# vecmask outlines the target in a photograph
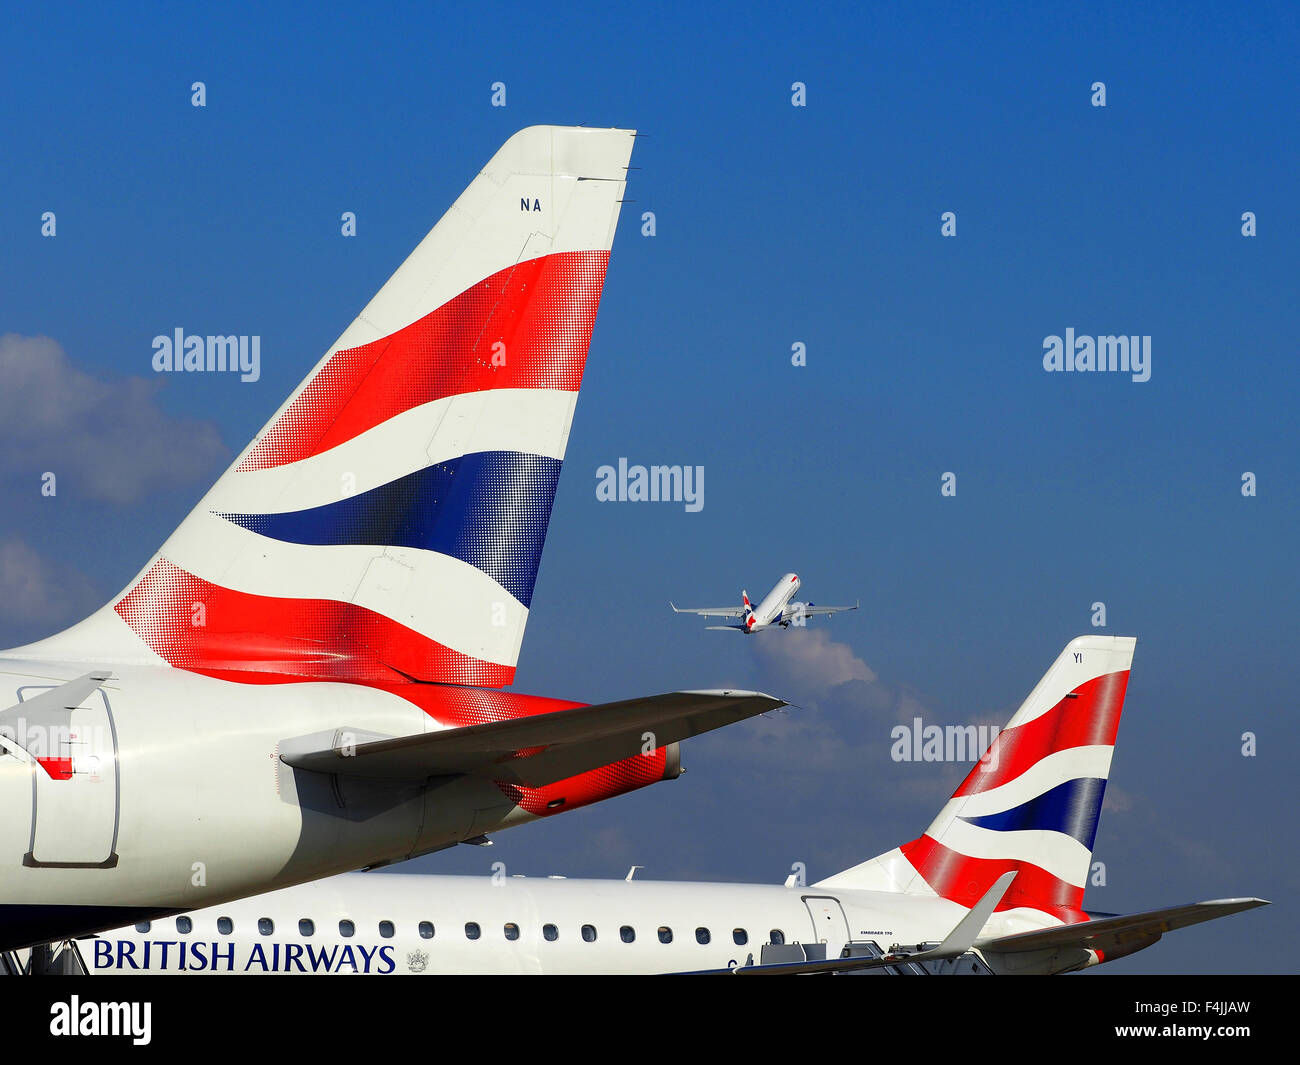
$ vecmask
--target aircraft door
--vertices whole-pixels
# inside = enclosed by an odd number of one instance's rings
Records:
[[[95,690],[70,712],[67,726],[51,726],[43,720],[23,721],[27,742],[22,744],[32,759],[32,811],[29,847],[22,862],[27,866],[115,867],[120,797],[116,733],[110,706],[103,690]],[[22,703],[50,689],[42,687],[26,687],[18,691],[20,715]]]
[[[847,918],[838,899],[830,896],[810,896],[804,895],[803,900],[808,911],[813,931],[813,942],[827,944],[827,957],[837,957],[842,948],[851,938]]]
[[[23,855],[29,851],[32,819],[31,812],[33,789],[31,777],[35,767],[26,753],[15,744],[0,721],[0,811],[4,811],[0,818],[0,868],[19,864]],[[0,976],[4,969],[0,965]]]

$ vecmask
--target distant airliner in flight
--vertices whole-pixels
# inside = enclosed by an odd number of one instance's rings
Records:
[[[723,973],[748,974],[872,971],[895,975],[1057,973],[1087,968],[1143,950],[1170,931],[1268,904],[1257,898],[1220,899],[1125,915],[1098,914],[1082,909],[1096,831],[1135,646],[1134,638],[1091,635],[1072,640],[921,837],[808,887],[790,879],[785,886],[572,880],[547,878],[350,874],[112,932],[61,948],[52,967],[94,973]],[[16,972],[30,962],[14,954],[0,961]]]
[[[348,870],[399,861],[678,776],[677,740],[783,705],[778,699],[742,692],[681,692],[596,706],[499,690],[513,679],[620,210],[635,133],[631,130],[537,126],[512,135],[135,578],[103,608],[63,633],[0,654],[0,949],[12,949],[190,910]]]
[[[738,630],[745,633],[754,633],[776,625],[787,628],[792,624],[802,625],[806,618],[817,615],[829,615],[839,611],[858,610],[860,603],[849,606],[817,606],[811,603],[790,602],[802,584],[796,574],[786,573],[757,606],[753,606],[746,591],[742,591],[742,605],[733,607],[679,608],[670,602],[674,613],[689,613],[709,617],[730,617],[738,619],[734,624],[705,626],[711,630]]]

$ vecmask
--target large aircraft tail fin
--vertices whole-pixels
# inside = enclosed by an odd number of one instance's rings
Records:
[[[422,680],[501,687],[513,678],[624,190],[633,131],[539,126],[511,137],[127,588],[98,614],[63,634],[19,650],[30,658],[88,656],[98,663],[147,661],[249,681],[285,676],[348,680]]]
[[[1071,641],[921,837],[821,882],[817,887],[843,889],[854,888],[939,896],[971,908],[1004,872],[1017,874],[997,909],[1029,907],[1069,923],[1087,919],[1081,904],[1136,640],[1132,638],[1092,635]]]

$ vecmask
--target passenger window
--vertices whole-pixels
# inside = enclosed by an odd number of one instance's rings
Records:
[[[545,924],[543,930],[543,934],[546,941],[553,942],[558,939],[558,929],[556,925],[552,924]]]
[[[136,923],[134,927],[137,932],[144,933],[148,933],[151,928],[151,922],[146,920]]]
[[[259,934],[266,936],[270,935],[274,933],[274,924],[272,919],[264,917],[258,919],[258,926]]]
[[[515,941],[519,939],[520,935],[520,931],[517,924],[512,922],[505,924],[504,929],[505,938],[509,941]]]
[[[667,944],[672,942],[673,937],[671,928],[664,926],[660,926],[658,929],[658,938],[661,943]]]
[[[217,924],[218,933],[225,935],[230,935],[233,931],[233,921],[228,917],[218,917]]]
[[[379,932],[382,938],[393,938],[395,932],[395,928],[392,921],[384,920],[379,922]]]
[[[586,942],[597,942],[597,930],[592,924],[584,924],[581,931],[582,939]]]
[[[773,929],[770,933],[770,943],[773,945],[783,945],[785,941],[784,936],[782,931],[778,929]]]
[[[479,925],[474,922],[467,922],[465,925],[465,932],[467,939],[476,940],[481,937],[481,930]]]
[[[704,927],[698,927],[695,932],[696,942],[702,945],[706,945],[710,943],[711,937],[709,930]]]
[[[627,943],[631,943],[635,941],[635,930],[630,926],[622,926],[620,929],[620,936],[623,942]]]
[[[186,916],[176,917],[176,928],[178,933],[186,935],[190,934],[192,930],[192,919]]]
[[[426,939],[430,939],[434,938],[435,931],[432,923],[428,921],[421,921],[419,924],[419,933],[422,938]]]
[[[747,944],[748,940],[748,936],[746,930],[739,928],[735,928],[732,933],[733,941],[736,945],[743,946]]]
[[[342,919],[339,923],[339,932],[342,937],[347,938],[351,938],[355,933],[355,925],[353,921],[346,919]]]
[[[310,919],[299,919],[298,926],[299,934],[303,937],[310,937],[314,935],[314,922]]]

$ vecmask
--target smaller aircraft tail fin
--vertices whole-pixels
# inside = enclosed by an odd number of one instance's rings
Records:
[[[1136,640],[1130,637],[1091,635],[1072,639],[921,837],[819,883],[818,888],[855,888],[942,897],[972,908],[1000,876],[1011,870],[1017,874],[997,909],[1032,908],[1069,923],[1086,920],[1082,899]]]

